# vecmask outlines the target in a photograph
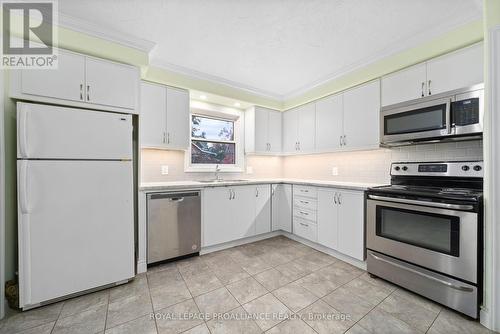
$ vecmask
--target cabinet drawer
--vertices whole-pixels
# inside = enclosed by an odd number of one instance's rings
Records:
[[[316,187],[294,185],[293,188],[293,194],[294,198],[297,196],[301,196],[311,198],[317,198],[317,191]]]
[[[294,208],[300,208],[305,209],[311,211],[316,211],[317,209],[317,201],[309,198],[296,196],[293,202]]]
[[[306,210],[300,208],[294,207],[293,211],[294,217],[296,217],[304,219],[316,223],[317,219],[317,213],[316,211],[312,211]]]
[[[293,233],[296,235],[314,242],[317,242],[317,225],[314,223],[294,217]]]

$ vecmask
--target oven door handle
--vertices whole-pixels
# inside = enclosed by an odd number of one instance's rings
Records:
[[[390,202],[421,205],[431,207],[442,208],[446,209],[465,210],[471,210],[474,208],[473,205],[467,205],[453,204],[445,203],[431,202],[416,200],[397,198],[389,197],[374,195],[367,196],[371,199]]]
[[[378,256],[370,252],[369,251],[370,256],[374,258],[375,260],[387,263],[388,264],[399,268],[413,273],[434,281],[444,285],[450,288],[461,291],[472,292],[473,290],[472,288],[465,286],[456,285],[452,283],[446,281],[418,271],[404,266],[394,262]]]

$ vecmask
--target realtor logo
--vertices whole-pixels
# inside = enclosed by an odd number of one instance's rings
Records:
[[[56,41],[56,32],[55,25],[57,16],[56,1],[18,1],[11,1],[1,1],[2,7],[2,57],[1,68],[48,69],[53,69],[57,68],[57,60],[56,49],[52,47]]]

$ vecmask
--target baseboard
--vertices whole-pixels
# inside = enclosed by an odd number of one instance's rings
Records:
[[[246,238],[236,240],[224,243],[206,247],[202,247],[200,251],[200,255],[207,254],[213,252],[222,250],[245,244],[254,242],[266,239],[277,236],[282,235],[282,231],[276,231]]]
[[[147,262],[145,261],[138,261],[137,264],[137,274],[143,273],[147,271]]]
[[[325,253],[359,268],[366,271],[366,262],[355,259],[334,250],[324,246],[318,244],[290,233],[286,232],[282,232],[282,236],[283,235],[289,238],[319,251]]]

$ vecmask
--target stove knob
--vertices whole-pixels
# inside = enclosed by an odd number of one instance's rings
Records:
[[[397,171],[401,170],[400,169],[399,165],[398,167],[397,165],[394,169]]]
[[[408,169],[408,167],[407,166],[403,166],[402,169],[403,171],[407,171]]]
[[[470,168],[469,166],[465,165],[464,165],[460,168],[464,171],[468,171]]]
[[[483,168],[479,165],[476,165],[472,168],[476,171],[481,171],[482,169]]]

